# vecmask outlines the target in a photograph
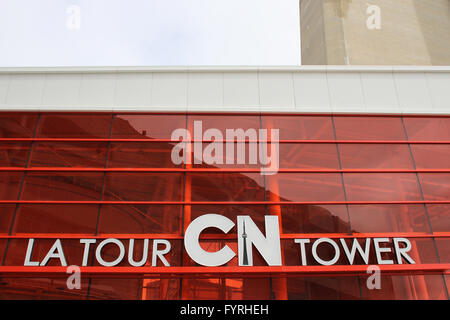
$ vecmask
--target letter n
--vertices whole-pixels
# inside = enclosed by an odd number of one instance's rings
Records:
[[[269,266],[281,266],[282,263],[281,258],[281,253],[280,238],[278,216],[265,216],[265,229],[266,236],[264,236],[250,217],[251,216],[237,216],[238,228],[238,239],[239,261],[240,266],[253,266],[252,248],[253,244],[265,260]]]

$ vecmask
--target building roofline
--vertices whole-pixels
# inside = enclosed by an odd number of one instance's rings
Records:
[[[256,72],[260,71],[267,72],[361,72],[397,72],[401,73],[414,72],[428,72],[432,73],[445,72],[450,72],[450,66],[353,66],[322,65],[318,66],[306,65],[308,66],[120,66],[116,67],[108,66],[100,66],[60,67],[0,67],[0,73],[93,73],[115,73],[138,72]]]

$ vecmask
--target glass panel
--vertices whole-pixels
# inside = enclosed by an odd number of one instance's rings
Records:
[[[264,177],[258,173],[194,173],[188,173],[187,176],[191,183],[191,201],[264,201]],[[188,183],[186,187],[188,188]]]
[[[171,139],[171,135],[174,130],[180,128],[186,128],[186,115],[169,115],[165,114],[141,115],[135,114],[137,115],[115,115],[112,130],[112,138],[119,139]]]
[[[56,143],[38,142],[33,147],[31,162],[31,167],[91,167],[104,168],[105,166],[107,143],[88,143],[84,142],[68,143]]]
[[[400,117],[359,117],[339,116],[335,116],[334,120],[336,131],[336,136],[338,140],[364,140],[377,141],[406,140],[403,127],[402,122]]]
[[[419,176],[424,196],[425,200],[440,200],[445,201],[450,199],[450,173],[419,173]]]
[[[106,173],[105,184],[104,200],[115,201],[180,201],[183,193],[183,186],[182,188],[183,177],[183,173]]]
[[[444,278],[445,276],[445,281],[447,289],[447,294],[448,292],[447,297],[449,297],[450,295],[450,275],[445,275]]]
[[[268,205],[269,214],[274,214],[281,212],[282,229],[284,233],[346,233],[350,231],[350,226],[348,220],[347,210],[345,205],[272,205]]]
[[[178,300],[180,297],[180,287],[181,279],[143,279],[142,290],[142,300]]]
[[[0,142],[0,167],[26,167],[29,153],[30,143],[12,143]]]
[[[339,147],[341,159],[342,167],[344,169],[410,169],[410,170],[414,169],[408,145],[390,144],[340,144]]]
[[[89,114],[43,114],[40,119],[37,137],[42,138],[46,137],[51,138],[109,138],[112,116],[109,114],[95,114],[91,113]]]
[[[24,173],[22,172],[0,172],[0,200],[17,200],[18,198],[20,186],[22,182]]]
[[[440,263],[450,263],[450,238],[435,238],[437,248],[438,248]]]
[[[448,232],[450,229],[450,204],[426,204],[427,208],[430,218],[433,232]]]
[[[450,118],[446,117],[437,118],[425,117],[404,117],[404,121],[405,125],[408,135],[408,139],[412,141],[450,141]]]
[[[366,283],[367,279],[366,277],[361,277],[360,280],[362,295],[362,299],[371,300],[424,300],[433,299],[431,300],[447,299],[443,279],[441,275],[428,275],[424,276],[420,275],[409,276],[397,275],[393,276],[389,275],[381,275],[381,289],[369,290]]]
[[[27,204],[21,204],[18,209],[13,230],[14,233],[79,233],[94,234],[96,230],[98,211],[98,205],[78,205],[66,204],[62,205],[54,204],[35,204],[31,205]]]
[[[344,178],[348,201],[422,201],[417,181],[416,175],[412,173],[372,173],[368,174],[356,173],[344,173]]]
[[[312,169],[316,168],[339,169],[339,165],[336,146],[335,144],[305,144],[279,143],[279,163],[280,168],[307,168]],[[270,149],[270,144],[268,146]]]
[[[143,297],[143,289],[144,279],[119,279],[91,278],[89,293],[88,299],[95,300],[141,300]]]
[[[22,199],[27,200],[62,200],[71,201],[94,200],[100,200],[104,172],[96,172],[29,172],[26,177],[24,182]]]
[[[88,284],[89,286],[89,279],[81,277],[80,285],[80,289],[68,289],[66,282],[66,278],[1,278],[0,285],[0,300],[60,300],[69,299],[71,300],[86,299]]]
[[[2,257],[2,260],[5,254],[6,245],[8,240],[6,239],[0,239],[0,257]],[[1,279],[0,281],[1,283]]]
[[[268,128],[279,129],[280,140],[334,140],[333,128],[331,120],[331,117],[327,116],[276,116],[262,115],[262,127],[267,129]]]
[[[278,175],[266,176],[267,186],[267,198],[270,201],[345,201],[341,178],[340,174],[326,173],[279,173]]]
[[[9,113],[0,114],[0,138],[29,138],[33,137],[37,119],[37,114],[28,113],[16,114],[11,113],[7,112]]]
[[[0,204],[0,233],[9,233],[12,220],[16,206],[15,204]]]
[[[441,169],[450,169],[450,145],[426,145],[412,144],[411,147],[417,169],[434,169],[432,168]]]
[[[101,209],[99,225],[99,233],[113,233],[130,234],[134,233],[138,234],[142,233],[181,234],[181,228],[182,206],[176,205],[146,205],[102,205]]]
[[[158,143],[154,142],[148,143],[137,143],[126,142],[122,143],[111,143],[108,162],[108,167],[114,168],[166,168],[181,167],[184,165],[175,165],[172,160],[171,157],[172,150],[175,144],[167,143]]]
[[[352,228],[353,232],[362,233],[393,232],[430,232],[427,216],[423,205],[349,205],[349,210]]]
[[[358,280],[356,277],[338,277],[334,278],[330,277],[322,277],[318,278],[308,277],[300,278],[296,277],[294,278],[289,277],[287,280],[288,300],[293,300],[346,300],[350,299],[351,300],[360,299]]]
[[[187,279],[182,281],[182,295],[183,299],[196,300],[208,300],[212,299],[229,300],[250,300],[255,299],[266,300],[270,300],[270,279],[266,278],[234,278],[230,279],[216,278],[208,278],[204,279]]]
[[[426,264],[439,263],[436,252],[436,248],[432,239],[430,238],[416,238],[418,239],[409,238],[411,243],[412,247],[411,251],[407,253],[409,254],[414,261],[418,264]],[[406,263],[406,261],[403,262]],[[395,262],[395,257],[394,260]]]

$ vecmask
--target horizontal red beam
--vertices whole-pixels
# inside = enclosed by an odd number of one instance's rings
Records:
[[[26,239],[30,238],[41,239],[81,239],[85,238],[96,239],[106,239],[110,238],[123,239],[157,239],[182,240],[183,236],[180,234],[160,234],[156,233],[148,234],[108,234],[104,233],[99,235],[87,234],[61,233],[16,233],[11,235],[3,233],[4,234],[0,234],[0,239]],[[285,240],[301,238],[315,239],[320,238],[346,238],[350,239],[355,238],[367,238],[384,237],[391,238],[395,237],[416,238],[450,238],[450,232],[436,232],[432,233],[418,232],[385,232],[381,233],[355,233],[351,234],[347,233],[285,233],[280,235],[280,238]],[[201,234],[199,239],[210,240],[236,240],[236,234]]]
[[[366,265],[335,265],[331,266],[263,266],[241,267],[236,266],[224,267],[111,267],[80,267],[81,276],[126,277],[152,278],[179,277],[209,278],[210,277],[235,277],[235,278],[252,276],[256,277],[261,276],[287,277],[294,276],[347,276],[364,275],[368,276]],[[445,274],[449,274],[450,270],[450,264],[417,264],[411,265],[378,265],[382,275],[396,274],[402,275]],[[67,277],[67,267],[35,267],[13,266],[0,266],[0,275],[6,277],[45,277],[54,276]]]
[[[450,200],[422,201],[421,200],[417,201],[121,201],[114,201],[92,200],[83,201],[63,200],[0,200],[0,204],[62,204],[85,205],[96,205],[100,204],[105,205],[140,205],[144,204],[149,205],[384,205],[382,204],[391,205],[435,204],[450,204]]]
[[[139,172],[162,173],[183,173],[181,172],[200,173],[260,173],[263,168],[99,168],[77,167],[0,167],[0,172]],[[315,168],[311,169],[307,168],[281,168],[275,171],[281,173],[450,173],[450,169],[419,169],[415,170],[411,169],[321,169]]]
[[[128,142],[151,143],[178,143],[182,141],[175,141],[171,139],[133,138],[0,138],[0,142],[80,142]],[[315,140],[293,139],[280,139],[278,143],[314,144],[450,144],[450,141],[422,140],[415,141],[401,140]],[[228,140],[224,139],[220,140],[197,140],[193,139],[189,142],[201,142],[206,143],[217,142],[228,143],[226,142],[239,143],[270,143],[270,140]]]

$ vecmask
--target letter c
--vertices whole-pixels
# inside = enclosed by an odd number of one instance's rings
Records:
[[[209,252],[204,250],[199,243],[199,237],[201,232],[208,227],[215,227],[226,233],[233,228],[234,224],[231,220],[223,216],[216,214],[207,214],[199,217],[192,221],[186,230],[184,240],[184,246],[189,256],[197,263],[206,266],[219,266],[226,263],[236,255],[228,246],[225,246],[217,252]]]

